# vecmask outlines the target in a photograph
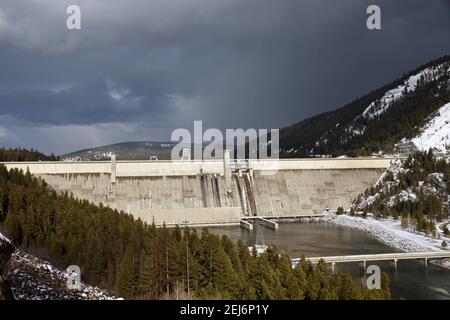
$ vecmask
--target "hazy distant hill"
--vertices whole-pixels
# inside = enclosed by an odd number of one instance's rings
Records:
[[[65,160],[85,161],[96,160],[109,160],[112,154],[116,155],[118,160],[149,160],[151,156],[156,156],[160,160],[166,160],[170,159],[171,151],[175,143],[168,142],[139,141],[141,142],[126,142],[109,145],[77,151],[62,155],[61,158]]]

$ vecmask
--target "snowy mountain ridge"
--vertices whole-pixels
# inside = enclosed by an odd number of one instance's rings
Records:
[[[407,73],[402,77],[351,102],[333,111],[322,113],[282,129],[280,133],[280,152],[284,157],[337,156],[345,155],[352,156],[369,156],[373,154],[402,152],[409,153],[410,145],[414,151],[421,150],[410,141],[424,131],[427,125],[437,113],[438,109],[450,102],[450,56],[444,56],[419,67]],[[444,133],[445,129],[441,122],[436,120],[434,124],[429,126],[433,131],[438,124]],[[443,151],[444,140],[436,149]],[[446,135],[442,133],[438,139],[445,140]],[[446,110],[442,110],[441,116],[446,115]],[[399,151],[395,148],[399,144]]]
[[[432,67],[427,68],[423,70],[418,73],[411,76],[405,80],[402,84],[397,87],[386,92],[382,98],[375,101],[370,104],[363,112],[361,116],[365,118],[372,119],[379,116],[383,113],[394,103],[403,97],[408,92],[416,90],[417,86],[420,84],[430,83],[428,82],[439,79],[445,72],[450,72],[450,66],[447,70],[447,64],[445,63],[440,65]]]
[[[358,123],[358,120],[363,119],[368,121],[373,120],[385,113],[391,106],[405,97],[405,95],[416,90],[420,86],[438,80],[447,73],[450,73],[450,64],[446,62],[437,66],[429,67],[417,73],[412,75],[405,80],[398,86],[386,92],[383,97],[374,101],[346,127],[345,132],[348,134],[341,138],[340,142],[345,143],[353,137],[360,136],[365,132],[367,125]],[[317,146],[323,143],[327,143],[326,135],[330,132],[326,132],[316,143]],[[431,130],[441,123],[438,119],[436,125],[432,126]],[[421,143],[424,139],[417,138],[416,143]],[[446,118],[446,111],[443,111],[442,117]],[[435,144],[429,144],[429,148],[433,148]],[[442,146],[437,146],[436,144],[437,149],[442,150]],[[441,130],[441,135],[446,133]],[[432,142],[437,142],[435,137]],[[428,145],[427,144],[423,144],[424,148]],[[428,135],[430,135],[430,131],[427,131]],[[426,149],[417,148],[424,151]],[[445,84],[449,85],[450,83]]]

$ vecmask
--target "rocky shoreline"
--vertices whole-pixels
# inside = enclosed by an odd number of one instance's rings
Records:
[[[0,233],[0,300],[14,300],[14,297],[11,288],[10,284],[5,275],[10,262],[11,257],[15,249],[9,240]]]
[[[382,243],[390,247],[402,252],[438,251],[443,250],[437,246],[437,240],[427,236],[394,228],[392,221],[381,221],[371,218],[364,218],[345,215],[332,215],[330,214],[318,220],[353,229],[362,231],[367,233]],[[450,270],[450,261],[448,260],[441,260],[430,262],[436,265]]]

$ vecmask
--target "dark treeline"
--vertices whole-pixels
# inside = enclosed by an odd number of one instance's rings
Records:
[[[145,224],[129,215],[103,206],[96,206],[86,201],[79,201],[66,194],[58,195],[41,180],[15,170],[8,171],[0,165],[0,222],[6,234],[20,247],[51,261],[62,268],[74,264],[81,266],[83,280],[110,290],[125,298],[148,299],[178,298],[269,299],[383,299],[390,298],[388,279],[383,275],[382,290],[367,290],[357,283],[346,273],[332,272],[322,263],[314,268],[304,260],[294,269],[289,257],[278,253],[273,246],[264,254],[256,256],[250,254],[248,249],[241,241],[236,244],[226,237],[218,237],[205,230],[199,233],[193,230],[159,228]]]
[[[59,160],[59,156],[52,155],[48,156],[38,151],[32,149],[30,150],[18,148],[14,149],[10,149],[0,148],[0,162],[19,161],[55,161]]]
[[[383,183],[367,190],[364,197],[379,195],[371,205],[364,209],[373,213],[375,217],[384,216],[392,216],[397,219],[401,218],[403,227],[413,227],[420,231],[435,235],[436,233],[435,221],[441,221],[448,217],[447,208],[445,204],[448,200],[448,196],[450,192],[450,164],[444,159],[440,159],[436,158],[431,150],[427,152],[418,152],[409,156],[403,165],[403,170],[395,175],[392,171],[387,171],[383,179]],[[409,199],[407,201],[398,195],[408,190],[417,196],[414,200]],[[394,197],[393,202],[389,204],[389,200]],[[361,202],[361,196],[357,202]]]

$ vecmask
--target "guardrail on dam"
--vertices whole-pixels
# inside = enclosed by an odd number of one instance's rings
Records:
[[[42,178],[57,191],[73,193],[75,197],[106,205],[132,214],[149,223],[172,225],[179,224],[204,225],[239,224],[241,218],[247,216],[275,217],[308,215],[321,213],[327,208],[333,210],[340,206],[348,208],[355,197],[376,182],[394,158],[298,159],[232,161],[229,157],[229,153],[225,152],[224,160],[186,161],[116,161],[114,157],[111,161],[86,162],[16,162],[2,163],[9,169],[20,169]]]

